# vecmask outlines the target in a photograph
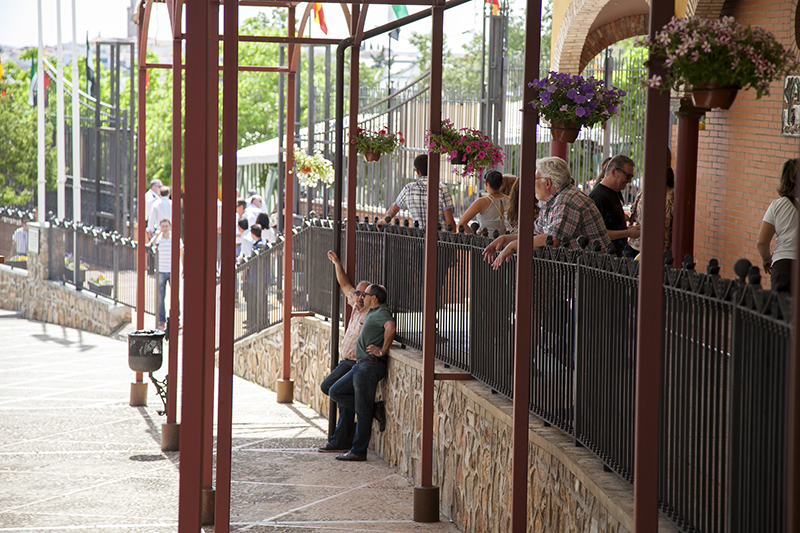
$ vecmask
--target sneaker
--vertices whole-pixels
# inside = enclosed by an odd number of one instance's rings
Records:
[[[373,417],[378,421],[379,425],[379,431],[381,432],[385,431],[386,426],[386,422],[385,401],[377,401],[374,405]]]
[[[339,448],[335,446],[328,442],[326,445],[318,448],[318,452],[323,453],[339,453],[348,451],[345,449]]]

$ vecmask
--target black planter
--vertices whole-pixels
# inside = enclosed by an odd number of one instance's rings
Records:
[[[72,283],[76,282],[75,281],[75,277],[74,271],[72,268],[65,266],[65,281]],[[77,286],[82,286],[85,280],[85,272],[79,269],[78,272]]]
[[[89,279],[88,284],[89,290],[93,292],[110,298],[112,294],[113,289],[113,285],[103,284],[98,284],[90,280]]]
[[[162,343],[165,332],[158,330],[140,330],[128,334],[129,348],[129,367],[136,372],[154,372],[160,369],[162,365],[163,352]]]

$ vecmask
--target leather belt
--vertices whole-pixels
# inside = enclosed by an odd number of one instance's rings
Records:
[[[385,363],[385,356],[381,357],[371,357],[361,358],[356,360],[356,364],[372,361]]]

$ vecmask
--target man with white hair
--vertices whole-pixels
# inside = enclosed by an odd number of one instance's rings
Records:
[[[153,231],[150,230],[151,226],[157,226],[161,219],[151,219],[150,216],[152,208],[154,202],[161,197],[160,191],[161,193],[162,182],[158,179],[153,179],[150,183],[150,189],[145,194],[145,206],[144,210],[145,222],[145,227],[147,230],[148,238],[152,235]]]
[[[536,196],[540,203],[541,211],[534,225],[533,247],[537,249],[546,245],[548,237],[552,237],[554,246],[559,246],[566,241],[571,249],[579,248],[577,240],[579,236],[586,236],[590,242],[599,242],[603,251],[609,250],[610,241],[600,213],[592,200],[573,185],[567,164],[563,159],[556,157],[548,157],[537,160],[536,166],[535,187]],[[504,235],[494,240],[484,251],[483,255],[486,260],[493,263],[493,268],[497,269],[503,262],[508,261],[517,249],[517,235]],[[501,253],[495,257],[497,251],[505,245]]]

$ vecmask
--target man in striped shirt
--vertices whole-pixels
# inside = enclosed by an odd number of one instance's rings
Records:
[[[162,219],[159,226],[160,228],[153,236],[150,242],[150,246],[156,246],[158,257],[158,302],[157,329],[164,329],[166,325],[166,318],[165,299],[167,282],[172,284],[171,277],[171,258],[172,254],[171,221],[168,219]],[[183,260],[183,243],[179,239],[180,253],[180,261],[182,266]]]

